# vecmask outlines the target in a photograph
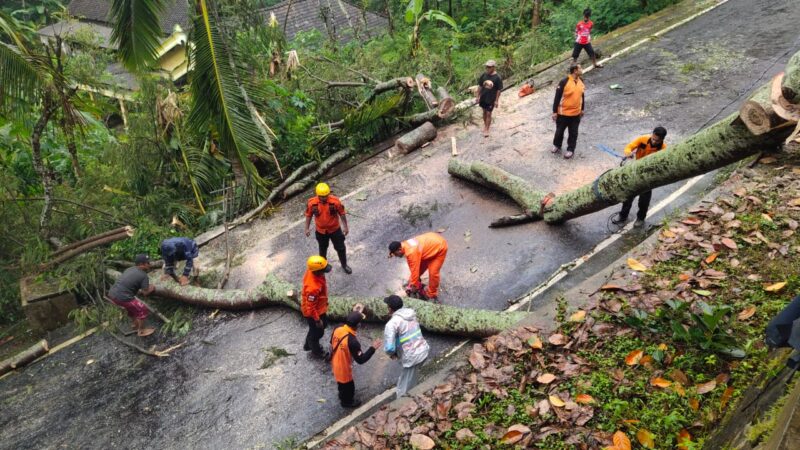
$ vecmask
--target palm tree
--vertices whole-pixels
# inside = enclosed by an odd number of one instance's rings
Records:
[[[236,64],[238,60],[235,50],[226,43],[220,29],[220,21],[213,4],[208,0],[195,0],[190,59],[194,65],[191,77],[192,106],[189,116],[189,125],[195,132],[212,137],[229,161],[237,181],[254,194],[264,185],[252,161],[266,158],[271,150],[270,132],[263,120],[259,120],[258,114],[248,94],[250,87],[245,85],[239,77]],[[142,71],[152,67],[156,60],[160,34],[160,18],[169,0],[112,0],[111,14],[113,26],[112,39],[118,46],[118,53],[125,66],[133,71]]]
[[[42,236],[49,237],[49,221],[51,212],[55,177],[53,170],[44,158],[41,149],[41,136],[50,121],[60,116],[60,122],[69,141],[74,143],[74,130],[85,122],[74,105],[77,88],[65,78],[64,71],[63,45],[59,37],[55,41],[42,44],[35,40],[28,39],[20,30],[18,23],[9,15],[0,10],[0,35],[10,41],[11,45],[0,42],[0,109],[19,115],[24,111],[28,111],[33,107],[38,107],[38,118],[32,128],[31,139],[32,160],[35,171],[42,181],[44,202],[39,224]],[[80,171],[75,146],[69,145],[76,177],[80,175]]]

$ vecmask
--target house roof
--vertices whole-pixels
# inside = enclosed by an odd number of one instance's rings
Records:
[[[75,21],[76,20],[65,20],[39,29],[37,33],[42,36],[51,38],[56,36],[60,36],[66,39],[84,33],[90,34],[97,39],[97,46],[109,49],[116,49],[116,45],[112,44],[110,40],[111,32],[111,28],[100,24]]]
[[[71,0],[67,8],[70,15],[82,20],[109,25],[110,0]],[[167,5],[162,15],[161,26],[162,32],[166,35],[172,34],[175,24],[182,26],[183,30],[188,30],[191,18],[187,0],[168,0]]]
[[[282,26],[285,19],[287,23],[285,29],[287,39],[293,39],[298,32],[317,30],[324,35],[328,34],[322,13],[330,12],[330,22],[339,41],[346,42],[354,38],[357,31],[367,36],[373,36],[388,28],[388,19],[378,14],[364,10],[344,0],[287,0],[272,7],[261,10],[266,20],[270,17],[270,13],[274,13],[278,22]],[[287,9],[290,11],[287,20]],[[366,28],[363,24],[366,17]]]

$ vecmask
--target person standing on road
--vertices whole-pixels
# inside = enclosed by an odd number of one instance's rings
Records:
[[[398,296],[392,295],[383,299],[389,309],[391,316],[384,329],[384,350],[393,359],[399,359],[403,368],[397,384],[397,399],[403,396],[417,384],[419,369],[428,357],[430,348],[427,342],[422,335],[420,326],[417,320],[415,311],[410,308],[404,308],[402,299]]]
[[[325,274],[333,270],[324,257],[315,255],[308,258],[306,271],[303,280],[301,296],[301,311],[307,322],[309,328],[303,349],[311,352],[314,357],[322,358],[326,356],[321,347],[319,340],[324,336],[324,330],[327,325],[328,296],[327,283]]]
[[[492,122],[492,112],[498,106],[503,84],[501,77],[496,72],[496,62],[493,60],[488,60],[485,64],[486,71],[480,77],[478,81],[478,89],[476,92],[476,97],[479,105],[483,111],[483,120],[484,124],[483,133],[484,137],[489,137],[489,129]]]
[[[551,153],[555,154],[561,151],[565,130],[569,132],[566,151],[563,156],[566,160],[573,157],[576,147],[580,122],[584,112],[585,87],[582,78],[582,70],[580,64],[571,64],[568,76],[561,80],[556,89],[553,105],[552,119],[556,124],[556,128]]]
[[[319,248],[319,255],[326,259],[329,242],[332,241],[345,274],[351,274],[352,270],[347,263],[345,237],[350,233],[344,206],[336,196],[330,194],[330,187],[325,183],[318,183],[315,188],[315,196],[308,200],[305,215],[305,235],[310,236],[310,223],[313,216],[316,229],[315,233]]]
[[[333,374],[338,386],[339,398],[342,406],[346,408],[355,408],[361,405],[360,401],[355,399],[355,388],[352,371],[352,361],[355,360],[359,365],[367,362],[381,345],[381,340],[376,338],[365,352],[361,352],[361,345],[356,336],[358,326],[364,317],[361,312],[353,311],[346,317],[345,324],[335,329],[331,338],[331,358]]]
[[[572,54],[573,64],[577,63],[581,50],[585,50],[586,52],[592,60],[594,67],[598,68],[602,68],[603,66],[597,62],[595,53],[591,43],[591,31],[593,26],[593,22],[590,19],[592,13],[590,8],[586,8],[583,13],[584,19],[578,22],[574,31],[575,41]]]
[[[193,260],[199,256],[199,247],[193,239],[186,237],[173,237],[163,240],[160,244],[160,252],[164,262],[164,274],[161,278],[166,278],[171,277],[182,286],[189,284],[189,277],[194,266]],[[186,261],[182,275],[179,279],[176,275],[175,268],[176,262],[182,260]]]
[[[664,140],[667,134],[667,130],[663,127],[659,126],[654,129],[651,135],[643,135],[638,137],[629,143],[625,148],[624,153],[626,158],[634,158],[638,160],[665,149],[667,146]],[[652,189],[639,194],[637,217],[634,226],[638,228],[644,225],[652,195]],[[611,221],[616,225],[622,225],[626,223],[635,197],[635,194],[623,202],[621,210],[615,219]]]
[[[144,328],[144,322],[148,315],[148,309],[146,305],[135,296],[139,295],[148,296],[155,290],[155,286],[149,284],[149,280],[147,272],[150,268],[150,260],[148,255],[144,254],[137,254],[134,261],[135,266],[126,269],[113,285],[107,294],[107,297],[112,303],[125,309],[133,321],[133,327],[137,332],[138,336],[143,337],[151,335],[155,330],[152,328]]]
[[[445,260],[448,248],[446,241],[439,233],[430,232],[415,237],[402,242],[394,241],[389,244],[389,257],[394,256],[398,257],[405,256],[410,271],[410,275],[406,289],[407,295],[419,295],[422,299],[436,301],[438,297],[438,289],[440,282],[440,271]],[[429,283],[427,289],[421,282],[420,278],[427,270],[429,274]]]

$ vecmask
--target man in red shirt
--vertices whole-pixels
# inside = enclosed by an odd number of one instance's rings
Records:
[[[584,11],[584,17],[583,21],[578,22],[575,29],[575,42],[572,54],[573,64],[576,63],[582,49],[585,49],[587,53],[592,60],[594,67],[598,68],[602,68],[603,66],[597,63],[596,55],[591,44],[591,30],[593,26],[593,22],[590,20],[591,14],[591,9],[587,7]]]
[[[313,216],[316,229],[315,235],[318,242],[320,256],[327,259],[327,252],[330,240],[332,241],[343,269],[347,274],[351,274],[352,270],[347,263],[345,237],[349,233],[349,229],[344,206],[336,196],[330,194],[330,187],[325,183],[318,183],[315,189],[315,196],[308,200],[305,215],[305,235],[310,236],[310,223]]]

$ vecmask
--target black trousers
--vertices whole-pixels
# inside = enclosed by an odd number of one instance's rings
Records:
[[[342,232],[341,227],[332,233],[323,234],[316,231],[316,237],[319,247],[319,255],[325,257],[327,260],[327,253],[329,245],[329,242],[333,241],[333,246],[337,253],[341,264],[346,267],[347,263],[347,259],[344,233]]]
[[[345,383],[337,383],[338,387],[338,392],[340,401],[343,406],[351,405],[354,401],[355,393],[355,388],[354,381],[350,380],[352,381]]]
[[[321,355],[323,351],[319,341],[324,335],[324,331],[328,324],[327,318],[327,314],[323,314],[319,317],[323,324],[323,328],[318,328],[314,319],[306,316],[307,323],[309,327],[305,342],[307,348],[309,348],[314,354]]]
[[[568,116],[558,115],[556,121],[556,130],[553,142],[554,146],[560,149],[562,146],[564,135],[567,129],[569,133],[567,143],[567,151],[574,152],[576,147],[578,135],[578,131],[581,118],[580,116]]]
[[[637,217],[638,220],[645,220],[651,200],[652,196],[652,191],[647,191],[639,194]],[[620,210],[620,215],[622,218],[626,218],[630,212],[635,196],[632,196],[623,202],[621,212]]]

